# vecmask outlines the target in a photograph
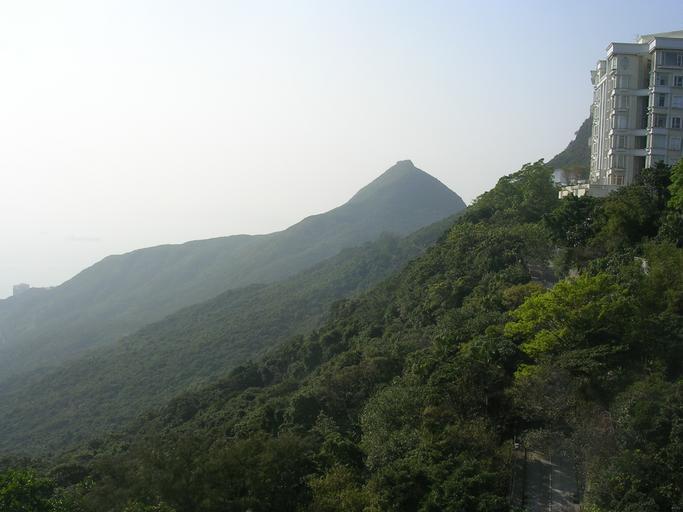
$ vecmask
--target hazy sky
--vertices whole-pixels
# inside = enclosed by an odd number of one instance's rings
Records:
[[[525,162],[550,157],[564,148],[588,112],[591,95],[589,72],[610,41],[631,41],[638,34],[683,28],[679,1],[604,1],[544,2],[518,1],[273,1],[62,1],[0,0],[0,297],[10,294],[11,284],[26,281],[35,286],[56,285],[106,255],[146,246],[239,233],[260,233],[279,230],[307,216],[340,204],[396,161],[408,158],[457,192],[468,202]]]

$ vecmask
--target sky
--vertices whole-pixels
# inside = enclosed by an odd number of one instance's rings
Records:
[[[283,229],[307,216],[337,207],[398,160],[409,159],[470,201],[525,163],[553,156],[565,147],[588,114],[592,94],[588,75],[610,41],[631,41],[639,34],[683,29],[679,1],[640,1],[579,1],[324,1],[98,0],[72,1],[0,0],[0,297],[10,295],[13,283],[26,282],[34,286],[55,286],[106,256],[148,246],[241,233],[265,233]]]

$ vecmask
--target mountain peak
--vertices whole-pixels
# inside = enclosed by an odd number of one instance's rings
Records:
[[[370,183],[358,191],[351,199],[349,203],[355,204],[360,202],[373,201],[380,199],[391,202],[406,201],[411,204],[415,203],[416,194],[423,199],[431,198],[419,205],[422,207],[429,205],[432,200],[442,199],[447,202],[455,201],[462,209],[465,205],[461,198],[440,181],[424,171],[416,167],[411,160],[400,160]]]
[[[257,283],[268,283],[283,279],[337,254],[341,250],[371,241],[384,233],[404,235],[457,213],[466,206],[458,196],[435,178],[415,167],[410,160],[401,160],[358,192],[349,202],[330,211],[309,217],[283,231],[267,235],[224,237],[178,245],[158,246],[104,259],[58,287],[38,293],[27,293],[0,305],[0,322],[3,338],[9,340],[0,357],[0,379],[64,358],[70,358],[82,351],[126,335],[145,324],[156,321],[178,309],[210,298],[228,290]]]
[[[415,167],[412,161],[413,160],[408,159],[406,160],[398,160],[394,167],[400,166],[407,167]]]

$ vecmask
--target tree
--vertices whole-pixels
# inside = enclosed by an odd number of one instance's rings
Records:
[[[473,222],[489,219],[509,224],[516,222],[536,222],[546,213],[552,210],[558,203],[558,193],[552,179],[553,170],[540,160],[534,163],[525,164],[521,170],[500,179],[494,189],[477,198],[473,206],[469,208],[463,218]]]
[[[617,397],[612,408],[618,449],[612,456],[596,465],[596,471],[588,500],[602,510],[652,511],[672,510],[683,505],[683,382],[671,383],[664,380],[661,375],[653,375],[634,384]]]
[[[200,510],[204,512],[221,512],[225,510],[244,511],[291,511],[308,502],[310,497],[310,490],[306,481],[314,471],[313,462],[312,444],[309,439],[303,439],[287,432],[275,438],[262,434],[255,434],[245,439],[226,441],[223,447],[214,446],[198,468],[198,479],[202,482],[201,499],[197,499],[192,507],[177,507],[182,510]]]
[[[674,208],[679,210],[683,210],[683,158],[671,169],[671,175],[670,177],[671,183],[669,187],[670,198],[668,203],[669,207]]]
[[[419,427],[421,423],[424,404],[420,388],[399,381],[375,394],[368,402],[362,413],[361,420],[363,435],[361,442],[361,446],[367,454],[367,464],[372,469],[377,469],[390,464],[403,457],[418,446],[420,440]]]
[[[55,486],[52,481],[41,477],[31,470],[8,470],[0,474],[0,511],[5,512],[52,512],[56,510],[51,500]]]
[[[657,197],[653,196],[646,187],[633,185],[621,188],[604,199],[599,210],[600,231],[596,237],[597,241],[601,243],[606,250],[611,251],[620,250],[626,247],[631,247],[641,242],[645,238],[655,236],[658,230],[661,211]]]
[[[597,200],[589,196],[578,197],[571,195],[562,200],[559,206],[553,210],[550,214],[544,217],[545,224],[548,226],[554,239],[566,246],[573,247],[584,245],[595,235],[595,211],[597,204]]]
[[[587,348],[613,341],[620,341],[621,336],[627,332],[629,320],[635,311],[635,305],[628,295],[628,291],[607,274],[600,274],[593,276],[584,274],[575,279],[566,279],[558,283],[550,290],[542,294],[531,295],[513,314],[514,320],[505,326],[506,335],[523,340],[521,348],[526,354],[535,359],[550,353],[560,354],[561,350]]]
[[[643,169],[638,177],[637,184],[644,188],[652,197],[656,199],[659,209],[663,209],[670,197],[670,192],[668,189],[671,183],[671,174],[672,168],[662,162],[658,162],[655,167]]]
[[[311,479],[309,483],[313,494],[313,501],[310,507],[311,512],[364,512],[379,511],[377,497],[367,488],[363,488],[359,483],[354,471],[344,466],[335,466],[322,476]]]
[[[620,378],[619,370],[629,363],[635,363],[631,350],[638,339],[638,312],[637,303],[626,288],[609,275],[602,273],[593,276],[584,274],[575,279],[565,279],[545,293],[531,296],[512,314],[514,320],[505,325],[505,334],[520,343],[520,348],[535,363],[551,360],[554,366],[566,370],[580,381],[604,390]],[[520,377],[528,374],[529,366],[521,366],[517,373]]]

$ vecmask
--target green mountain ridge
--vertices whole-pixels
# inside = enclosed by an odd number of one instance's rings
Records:
[[[116,343],[90,351],[85,355],[60,366],[8,381],[0,389],[0,451],[42,452],[58,450],[124,426],[143,411],[160,405],[189,388],[211,382],[248,359],[255,358],[295,334],[308,332],[317,326],[335,300],[355,295],[399,269],[437,239],[453,221],[446,219],[403,238],[387,235],[356,248],[346,249],[339,254],[283,281],[228,291],[208,301],[185,308]]]
[[[596,512],[623,510],[671,511],[683,498],[683,451],[680,444],[683,409],[683,164],[643,171],[640,182],[604,198],[558,198],[549,167],[537,162],[499,180],[496,187],[479,198],[430,249],[385,281],[357,297],[336,303],[323,326],[282,344],[258,362],[243,364],[213,386],[180,395],[161,410],[148,412],[126,430],[62,455],[48,472],[54,483],[45,484],[68,510],[198,512],[245,511],[377,512],[381,511],[510,512],[517,509],[523,452],[514,448],[517,440],[532,449],[560,449],[571,458],[583,508]],[[554,282],[538,281],[538,270],[556,275]]]
[[[256,283],[270,283],[294,274],[338,253],[342,249],[373,240],[383,233],[404,235],[455,213],[465,207],[461,199],[436,179],[418,169],[409,160],[398,163],[357,194],[347,203],[326,213],[309,217],[286,230],[268,235],[240,235],[143,249],[122,255],[108,257],[56,288],[36,290],[0,302],[0,327],[3,343],[0,347],[0,374],[3,380],[17,374],[70,359],[87,349],[112,342],[183,307],[206,300],[228,290]]]
[[[590,169],[590,139],[592,131],[592,116],[589,116],[581,125],[575,134],[574,138],[563,151],[552,158],[547,164],[553,168],[562,168],[568,170],[576,170],[586,172]]]

